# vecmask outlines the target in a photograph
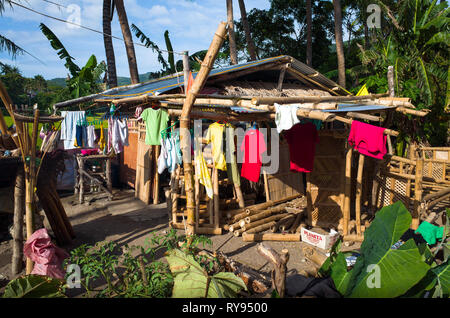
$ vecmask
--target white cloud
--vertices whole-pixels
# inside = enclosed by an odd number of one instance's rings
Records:
[[[187,50],[192,53],[202,49],[208,48],[219,22],[226,20],[226,6],[224,0],[197,0],[193,1],[181,0],[124,0],[130,27],[133,22],[151,39],[162,49],[166,48],[164,38],[164,31],[168,29],[174,50],[178,52]],[[67,73],[63,63],[60,59],[38,27],[41,22],[45,23],[58,37],[73,57],[78,65],[83,66],[91,54],[95,54],[99,62],[105,59],[103,36],[99,34],[80,28],[69,28],[67,24],[44,17],[20,8],[15,8],[13,12],[7,8],[0,20],[0,34],[5,35],[30,52],[46,62],[46,67],[29,56],[18,56],[14,62],[26,76],[33,76],[37,74],[43,74],[46,78],[65,77]],[[81,24],[92,29],[102,31],[102,0],[55,0],[66,7],[72,4],[78,4],[81,9]],[[150,49],[135,44],[139,73],[161,70],[161,66],[157,60],[157,55]],[[41,0],[26,0],[22,4],[44,13],[66,20],[69,16],[67,9],[46,3]],[[116,60],[117,72],[119,76],[129,76],[128,63],[123,41],[113,39]],[[256,7],[263,9],[269,7],[269,0],[245,0],[247,12]],[[112,23],[112,35],[122,38],[121,28],[115,13]],[[236,20],[240,19],[239,6],[235,1],[234,10]],[[0,53],[0,60],[8,62],[10,58],[4,53]],[[134,37],[135,43],[140,42]],[[181,57],[175,56],[176,60]]]

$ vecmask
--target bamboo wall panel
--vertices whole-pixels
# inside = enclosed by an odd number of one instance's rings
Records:
[[[377,208],[381,208],[392,204],[398,201],[402,201],[405,206],[410,212],[413,207],[413,200],[411,200],[411,181],[405,178],[397,177],[387,176],[381,172],[377,177],[378,183],[379,181],[377,192]]]
[[[132,119],[128,121],[128,125],[129,135],[128,137],[129,145],[124,147],[124,151],[120,155],[120,182],[129,186],[135,189],[136,177],[137,163],[138,141],[138,122]]]
[[[290,157],[288,145],[287,143],[280,143],[279,158],[279,162],[280,166],[277,174],[267,176],[268,185],[269,197],[271,201],[275,201],[283,199],[291,196],[300,194],[304,194],[304,185],[303,178],[302,174],[298,172],[290,171]]]
[[[154,158],[153,147],[145,144],[145,125],[139,123],[136,167],[135,193],[135,197],[139,198],[139,199],[147,204],[151,204],[153,189],[153,176]]]
[[[308,182],[307,186],[308,192],[308,218],[313,226],[328,226],[332,225],[337,227],[341,218],[343,217],[343,206],[344,202],[343,191],[343,187],[345,168],[345,139],[341,138],[334,138],[334,136],[319,132],[319,142],[316,147],[316,154],[314,162],[314,170],[307,177]]]

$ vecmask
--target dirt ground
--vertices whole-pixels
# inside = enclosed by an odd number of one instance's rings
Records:
[[[113,241],[121,246],[125,244],[132,245],[143,245],[152,232],[162,233],[170,229],[168,225],[169,220],[165,202],[158,205],[147,205],[135,198],[133,190],[117,191],[114,201],[107,201],[105,197],[98,197],[90,202],[80,205],[76,197],[72,195],[64,197],[61,199],[76,235],[71,245],[62,247],[68,251],[82,244],[93,244],[103,241]],[[270,275],[271,267],[263,257],[259,255],[256,248],[258,243],[250,242],[243,242],[242,237],[236,237],[227,232],[222,235],[207,236],[212,240],[213,246],[207,250],[221,251],[229,257],[262,273]],[[312,269],[313,265],[302,256],[302,247],[308,244],[301,242],[264,242],[279,252],[284,248],[289,249],[290,257],[288,264],[288,274],[287,287],[289,291],[295,294],[295,278],[300,271]],[[9,280],[13,278],[11,274],[11,266],[12,244],[11,237],[0,239],[0,288]],[[358,248],[356,244],[345,249],[352,250]],[[179,230],[180,235],[185,231]]]

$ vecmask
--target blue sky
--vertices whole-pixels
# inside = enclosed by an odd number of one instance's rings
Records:
[[[13,10],[7,8],[0,18],[0,34],[9,38],[45,63],[45,65],[28,55],[18,55],[14,61],[6,53],[0,53],[0,62],[18,66],[24,76],[31,77],[37,74],[41,74],[47,79],[58,77],[66,77],[67,73],[63,61],[58,58],[56,51],[52,49],[49,42],[39,29],[40,22],[47,25],[58,37],[79,66],[83,66],[91,54],[95,54],[99,61],[105,60],[104,48],[102,35],[41,16],[15,6]],[[124,0],[130,25],[134,23],[161,48],[165,49],[164,31],[169,30],[174,51],[180,52],[186,50],[193,52],[208,48],[214,33],[220,21],[226,21],[226,0],[168,0],[164,1],[156,0]],[[102,0],[51,0],[63,6],[58,6],[42,0],[23,0],[19,3],[41,12],[66,20],[70,18],[74,11],[70,11],[73,5],[80,6],[80,25],[102,31]],[[162,69],[155,55],[150,49],[135,45],[139,74]],[[123,41],[113,40],[118,76],[129,76],[128,65]],[[245,0],[247,12],[253,8],[266,9],[270,6],[269,0]],[[116,13],[112,23],[112,32],[114,36],[122,37]],[[234,1],[234,20],[240,19],[238,1]]]

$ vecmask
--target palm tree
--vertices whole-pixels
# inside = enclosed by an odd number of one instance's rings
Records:
[[[21,54],[26,53],[32,56],[32,55],[22,48],[16,44],[11,40],[0,34],[0,52],[5,51],[9,54],[10,54],[12,58],[15,58],[17,54]],[[12,7],[12,3],[8,0],[0,0],[0,17],[5,10],[5,5],[7,4],[11,7]]]
[[[226,0],[227,9],[228,27],[229,40],[231,64],[235,66],[238,62],[237,56],[236,43],[234,29],[233,9],[232,0]]]
[[[134,84],[139,83],[139,77],[138,72],[137,63],[133,41],[128,22],[127,16],[124,5],[123,0],[115,0],[116,9],[121,27],[126,49],[129,67],[130,73],[131,83]]]
[[[246,10],[244,0],[238,0],[241,14],[241,20],[246,38],[248,52],[250,56],[250,61],[253,61],[257,59],[257,55],[255,45],[253,40],[251,36]]]
[[[335,36],[336,48],[338,64],[338,81],[339,85],[345,88],[346,81],[345,70],[345,64],[344,49],[342,31],[342,16],[341,5],[340,0],[333,0],[334,11],[335,21]]]
[[[311,0],[306,0],[306,12],[307,32],[307,40],[306,59],[306,63],[308,66],[312,67],[312,15]]]
[[[117,87],[117,78],[115,61],[115,57],[111,34],[112,34],[111,27],[111,21],[113,16],[114,8],[112,8],[112,0],[103,0],[103,27],[105,52],[107,64],[107,83],[109,87]]]

